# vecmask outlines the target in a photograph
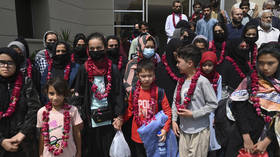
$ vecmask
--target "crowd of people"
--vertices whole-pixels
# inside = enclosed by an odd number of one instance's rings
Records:
[[[219,0],[210,0],[208,4],[203,5],[196,1],[193,6],[194,14],[189,18],[181,12],[182,4],[179,0],[175,0],[172,4],[173,13],[167,17],[165,27],[167,39],[163,52],[158,51],[159,39],[149,31],[149,24],[145,22],[137,23],[131,33],[130,48],[115,35],[105,36],[97,31],[86,36],[82,33],[76,34],[73,41],[73,45],[59,39],[57,33],[53,31],[47,31],[43,37],[44,49],[37,53],[34,60],[30,60],[28,43],[22,38],[18,38],[0,49],[0,157],[50,157],[54,156],[65,157],[87,157],[91,156],[104,157],[109,157],[110,148],[117,131],[122,131],[129,148],[132,157],[160,156],[181,157],[240,157],[250,155],[276,157],[280,156],[280,66],[280,50],[279,37],[280,21],[276,8],[278,1],[266,0],[261,9],[254,3],[247,0],[243,0],[233,6],[230,15],[224,10],[220,9]],[[167,150],[163,151],[156,143],[164,143]],[[154,125],[158,119],[161,125]]]

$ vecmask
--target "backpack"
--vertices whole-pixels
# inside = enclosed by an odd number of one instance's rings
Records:
[[[162,110],[162,105],[161,104],[163,100],[164,96],[164,89],[163,89],[159,87],[158,88],[158,98],[157,102],[158,106],[158,112]],[[135,90],[135,87],[133,87],[131,91],[132,96],[133,95]]]

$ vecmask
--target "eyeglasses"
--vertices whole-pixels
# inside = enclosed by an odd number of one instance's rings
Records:
[[[8,66],[6,67],[11,67],[15,65],[16,64],[12,61],[10,61],[0,60],[0,66],[1,68],[5,67],[6,64]]]

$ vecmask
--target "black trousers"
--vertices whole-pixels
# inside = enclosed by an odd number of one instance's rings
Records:
[[[147,157],[144,145],[143,143],[137,143],[133,141],[134,149],[135,147],[135,152],[130,152],[132,153],[132,157]]]

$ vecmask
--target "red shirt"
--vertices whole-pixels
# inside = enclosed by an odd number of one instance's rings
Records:
[[[144,119],[148,109],[150,108],[149,102],[150,98],[150,90],[143,90],[141,87],[139,95],[138,104],[139,110],[138,108],[140,118],[143,119]],[[166,132],[168,132],[170,128],[171,120],[171,108],[168,101],[165,92],[164,95],[162,102],[162,108],[164,112],[168,117],[168,119],[165,124],[163,128]],[[143,143],[137,131],[138,127],[139,128],[137,124],[136,125],[135,117],[133,117],[132,124],[131,135],[131,139],[136,142],[139,143]],[[130,95],[128,100],[128,104],[129,104],[125,114],[124,119],[126,121],[131,117],[133,116],[133,101],[132,96],[130,91]],[[158,111],[158,105],[156,100],[156,111],[157,112],[153,114],[155,115]],[[157,101],[158,99],[158,89],[157,87],[156,95],[157,95],[156,99]]]

